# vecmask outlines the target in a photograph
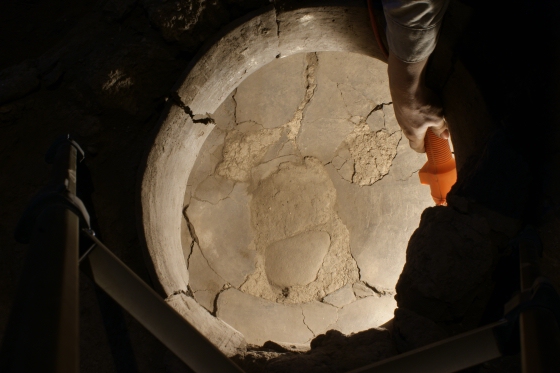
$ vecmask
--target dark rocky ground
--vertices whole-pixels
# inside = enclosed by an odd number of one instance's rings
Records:
[[[86,151],[94,188],[93,203],[99,223],[99,232],[108,247],[147,282],[151,282],[136,230],[136,192],[138,167],[172,86],[202,43],[231,20],[270,2],[262,0],[147,0],[71,1],[39,0],[0,3],[0,239],[0,338],[6,324],[27,248],[13,240],[13,230],[27,202],[47,180],[49,171],[42,159],[54,137],[71,131]],[[474,9],[474,14],[456,53],[474,77],[502,134],[494,137],[492,161],[478,162],[483,153],[465,167],[461,179],[470,181],[456,191],[452,209],[433,208],[424,212],[422,227],[412,238],[406,267],[398,287],[399,312],[395,327],[398,337],[376,348],[379,353],[369,359],[381,358],[472,327],[481,322],[490,291],[486,285],[497,282],[496,266],[513,231],[502,228],[531,223],[537,227],[544,244],[543,268],[556,284],[560,284],[560,124],[560,5],[550,1],[502,1],[493,8],[481,1],[464,1]],[[154,372],[183,369],[173,356],[140,325],[84,279],[80,282],[80,364],[82,372]],[[340,351],[355,351],[373,341],[387,341],[387,333],[370,332],[374,337],[368,339],[361,334],[347,340],[333,332],[315,343],[315,347],[328,346],[314,355],[314,368],[327,367],[341,371],[368,360],[344,361]],[[291,355],[269,364],[269,371],[293,371],[292,366],[306,367]],[[487,365],[482,371],[511,371],[508,360],[497,368]],[[431,272],[425,270],[434,257],[441,259]],[[462,282],[449,273],[462,273]],[[438,301],[424,302],[427,296]]]

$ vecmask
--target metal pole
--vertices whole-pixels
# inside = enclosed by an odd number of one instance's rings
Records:
[[[558,372],[560,369],[560,328],[553,312],[544,308],[532,308],[520,313],[520,320],[521,358],[523,373],[529,373]],[[528,241],[524,241],[519,244],[521,283],[521,292],[531,289],[535,281],[540,275],[538,260],[537,248],[534,243]]]
[[[90,232],[83,230],[96,245],[83,262],[82,267],[102,289],[186,364],[196,372],[206,373],[213,372],[219,373],[238,372],[243,372],[217,348],[160,297],[152,288],[147,285],[96,238]],[[89,268],[85,267],[89,262]]]
[[[502,356],[495,337],[494,331],[508,323],[505,319],[495,323],[426,346],[364,367],[348,373],[444,373],[455,372],[481,363]]]
[[[77,215],[60,204],[50,204],[42,209],[35,222],[32,232],[28,253],[13,306],[0,353],[0,372],[78,372],[78,259],[79,219]],[[76,171],[76,150],[68,142],[58,148],[53,168],[51,185],[65,185],[65,189],[70,193],[75,193]]]

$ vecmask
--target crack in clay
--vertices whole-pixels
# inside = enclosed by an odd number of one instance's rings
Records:
[[[199,243],[198,238],[195,231],[194,225],[191,223],[187,213],[187,210],[190,205],[191,204],[187,205],[183,208],[183,215],[186,221],[189,232],[193,241],[197,243],[200,247]]]
[[[195,242],[193,238],[190,245],[190,252],[188,256],[186,262],[187,266],[187,270],[190,266],[190,259],[193,253],[194,247]]]
[[[304,324],[307,328],[310,332],[311,332],[312,336],[310,339],[314,338],[316,336],[312,329],[308,326],[305,320],[306,319],[305,314],[303,308],[304,307],[300,307],[303,320],[302,318],[303,325]]]
[[[207,264],[210,269],[222,280],[227,283],[227,281],[221,276],[218,273],[210,264],[199,245],[199,249],[202,257],[203,257]]]
[[[218,305],[218,299],[221,294],[232,287],[229,283],[225,283],[222,288],[216,295],[213,301],[213,310],[214,311],[210,312],[213,316],[217,317]]]
[[[386,128],[385,116],[385,112],[381,109],[383,109],[384,106],[389,106],[393,104],[392,102],[387,102],[389,103],[381,103],[377,105],[371,110],[367,116],[366,116],[364,121],[367,122],[367,121],[373,113],[378,111],[381,110],[382,110],[383,115],[383,127]],[[395,132],[391,133],[392,134]]]
[[[317,85],[315,73],[318,67],[319,62],[317,53],[306,53],[306,60],[307,66],[305,71],[307,83],[305,96],[295,112],[293,117],[285,126],[289,129],[288,138],[294,142],[297,138],[301,130],[301,123],[304,117],[303,113],[305,109],[314,96]]]
[[[371,285],[365,281],[362,281],[367,287],[374,291],[374,292],[378,297],[393,296],[396,294],[395,290],[388,289],[384,289],[378,288],[372,285]]]
[[[208,203],[215,206],[216,205],[220,203],[222,201],[230,198],[229,195],[225,197],[220,199],[215,203],[213,203],[207,200],[201,199],[195,196],[191,197],[191,198],[196,200],[200,202]]]
[[[265,130],[265,127],[263,125],[252,120],[249,120],[241,122],[238,123],[236,119],[236,125],[239,126],[240,126],[246,123],[252,123],[260,127],[260,130]]]
[[[202,257],[203,257],[207,264],[210,269],[221,279],[225,282],[228,282],[220,276],[217,272],[210,264],[208,260],[204,254],[200,246],[200,244],[198,238],[196,234],[194,225],[191,223],[188,217],[187,210],[189,206],[188,204],[183,210],[183,214],[185,219],[187,223],[187,226],[191,235],[191,236],[198,246]],[[194,250],[194,243],[192,245],[191,256],[192,254],[192,250]],[[190,255],[189,258],[190,260]]]
[[[409,175],[409,176],[404,179],[398,179],[398,181],[406,181],[410,179],[412,176],[413,178],[413,175],[418,173],[421,170],[419,169],[414,171]]]
[[[343,103],[345,109],[349,116],[350,115],[352,118],[352,115],[349,110],[345,99],[341,89],[340,89],[339,85],[343,83],[333,82],[330,78],[326,78],[330,80],[331,80],[331,82],[335,83],[338,91],[339,91],[340,97]]]
[[[275,20],[277,27],[277,37],[278,47],[280,43],[280,21],[278,18],[278,14],[279,10],[276,7],[276,5],[274,5],[274,12]],[[280,57],[280,53],[275,57],[278,58]]]
[[[396,150],[395,154],[391,160],[391,164],[392,163],[398,154],[398,147],[404,136],[402,135],[402,131],[398,130],[394,132],[390,135],[393,135],[394,133],[401,132],[401,136],[398,141],[396,146],[397,152]],[[388,172],[384,175],[381,176],[379,180],[377,180],[377,182],[381,181],[391,173],[391,168],[389,168]],[[406,181],[404,180],[397,180],[400,181]],[[407,181],[410,177],[406,179]]]
[[[195,123],[201,123],[206,125],[211,124],[215,124],[214,120],[210,116],[207,112],[206,115],[194,114],[189,106],[184,104],[181,98],[177,92],[172,92],[165,98],[170,101],[175,105],[182,109],[191,119]],[[202,118],[194,118],[199,115],[204,117]]]
[[[233,115],[234,122],[237,126],[237,109],[238,105],[237,101],[235,97],[237,93],[238,89],[236,87],[232,94],[232,100],[234,104]]]
[[[193,293],[189,285],[187,285],[187,290],[177,290],[171,293],[166,299],[167,300],[175,296],[180,295],[182,294],[190,297],[193,298]]]
[[[284,150],[284,148],[289,144],[293,142],[289,139],[286,141],[285,141],[281,148],[278,152],[277,154],[281,154]],[[299,150],[297,146],[297,145],[294,144],[298,154],[299,154]],[[294,155],[298,155],[296,154],[287,154],[286,156]]]

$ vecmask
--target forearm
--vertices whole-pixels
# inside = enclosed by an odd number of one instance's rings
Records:
[[[411,102],[415,100],[419,89],[424,83],[424,75],[427,59],[419,62],[411,63],[404,62],[397,58],[394,54],[390,54],[388,64],[388,74],[391,94],[394,100],[401,102]]]
[[[396,118],[403,131],[404,135],[408,138],[411,148],[419,152],[424,152],[424,137],[429,127],[433,127],[435,133],[443,138],[448,138],[448,132],[443,117],[443,111],[439,98],[430,89],[426,87],[424,81],[427,59],[418,62],[408,63],[402,61],[390,53],[388,66],[389,84],[395,112]]]

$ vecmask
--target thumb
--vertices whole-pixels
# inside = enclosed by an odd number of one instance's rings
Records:
[[[447,124],[447,123],[443,117],[442,120],[437,125],[431,126],[431,128],[435,135],[443,139],[449,139],[449,130]]]

